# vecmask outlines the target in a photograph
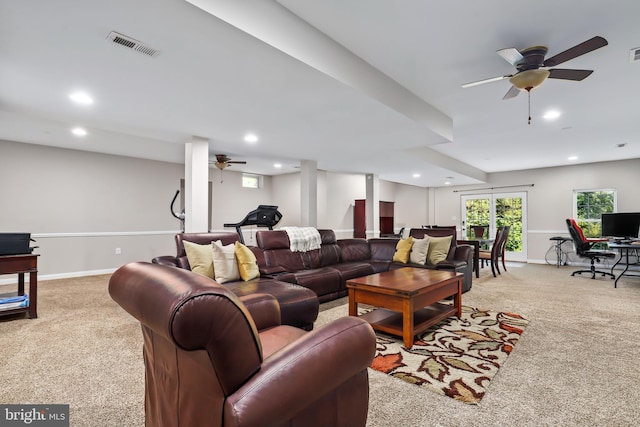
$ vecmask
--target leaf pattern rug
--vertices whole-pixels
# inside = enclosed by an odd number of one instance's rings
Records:
[[[469,404],[476,404],[482,399],[490,382],[509,355],[529,322],[518,314],[492,311],[463,306],[461,318],[451,317],[443,321],[416,337],[413,347],[409,350],[404,348],[401,338],[377,332],[377,351],[371,368]]]

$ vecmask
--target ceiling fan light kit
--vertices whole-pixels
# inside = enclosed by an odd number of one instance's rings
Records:
[[[531,70],[526,70],[518,73],[514,75],[510,78],[510,82],[516,87],[521,90],[530,90],[539,86],[549,77],[551,71],[544,69],[533,69]]]

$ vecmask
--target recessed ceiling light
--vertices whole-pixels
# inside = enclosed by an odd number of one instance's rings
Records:
[[[573,161],[578,159],[578,157],[576,156],[569,156],[568,159],[569,161]]]
[[[451,182],[447,181],[443,183],[446,185],[451,185]]]
[[[93,104],[93,100],[87,93],[81,92],[74,92],[69,95],[69,98],[75,102],[81,104],[85,105],[89,105]]]
[[[276,168],[282,168],[282,164],[278,163],[275,163],[273,166]]]
[[[85,129],[80,127],[76,127],[71,130],[72,133],[77,136],[83,136],[87,135],[87,131]]]
[[[543,118],[550,120],[558,118],[561,114],[559,111],[555,110],[548,110],[543,116]]]
[[[258,139],[257,135],[250,133],[249,133],[244,136],[244,141],[250,143],[254,143],[258,141]]]
[[[419,173],[415,173],[411,176],[413,176],[413,178],[419,178],[421,175]]]

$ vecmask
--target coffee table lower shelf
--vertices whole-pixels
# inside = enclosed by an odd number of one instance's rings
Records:
[[[358,316],[369,323],[375,330],[402,337],[403,335],[403,313],[382,308],[377,308],[372,311]],[[457,315],[457,309],[453,305],[449,305],[436,303],[424,308],[418,310],[413,313],[414,327],[413,326],[414,336],[425,331],[431,326],[449,317]]]

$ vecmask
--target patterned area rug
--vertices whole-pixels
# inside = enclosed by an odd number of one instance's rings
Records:
[[[497,312],[463,306],[461,318],[451,317],[439,323],[417,337],[411,350],[405,349],[400,338],[377,332],[377,353],[371,368],[469,404],[477,404],[483,397],[490,382],[513,349],[524,329],[529,322],[519,315],[505,312]]]

